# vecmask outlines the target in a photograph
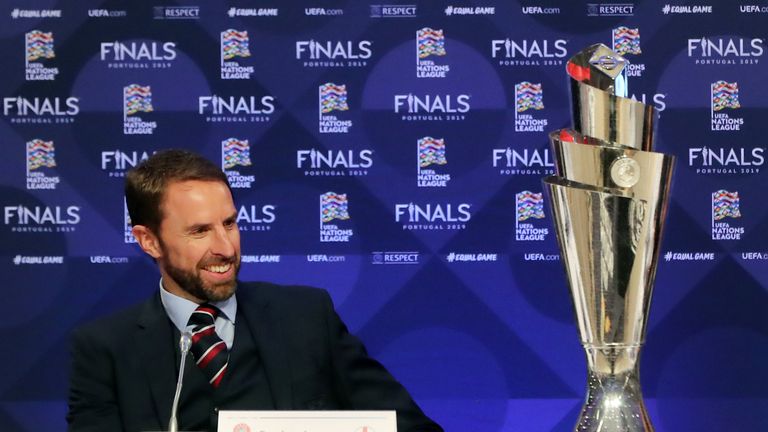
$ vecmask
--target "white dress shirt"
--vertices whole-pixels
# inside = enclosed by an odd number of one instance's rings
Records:
[[[192,314],[199,305],[187,299],[178,296],[167,291],[164,287],[161,278],[160,283],[160,288],[161,302],[169,318],[181,333],[187,331],[187,324]],[[236,296],[234,295],[228,299],[223,301],[209,303],[215,306],[222,312],[217,318],[215,324],[216,333],[225,343],[228,349],[231,349],[234,341],[234,327],[237,307]]]

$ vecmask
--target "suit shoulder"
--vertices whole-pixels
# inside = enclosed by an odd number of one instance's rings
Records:
[[[123,335],[135,328],[138,317],[146,306],[148,300],[102,317],[96,318],[76,327],[73,332],[73,337],[77,338],[115,340],[119,339],[118,336]]]

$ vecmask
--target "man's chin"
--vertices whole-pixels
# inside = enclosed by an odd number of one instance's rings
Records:
[[[226,300],[232,297],[236,290],[237,284],[235,280],[231,280],[233,281],[215,285],[211,287],[206,287],[204,291],[209,302],[218,302]]]

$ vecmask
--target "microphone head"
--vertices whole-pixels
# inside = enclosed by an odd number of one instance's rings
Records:
[[[179,344],[182,354],[186,354],[189,350],[191,346],[192,342],[192,336],[190,332],[184,332],[183,334],[182,332],[180,339]]]

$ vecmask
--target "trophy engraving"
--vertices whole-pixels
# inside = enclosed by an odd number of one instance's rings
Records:
[[[572,298],[581,341],[586,353],[588,369],[587,397],[574,430],[580,432],[652,432],[653,428],[642,398],[639,377],[639,356],[644,340],[674,162],[674,156],[653,152],[653,136],[657,113],[652,107],[628,98],[626,71],[627,60],[599,43],[577,53],[567,64],[571,92],[573,127],[549,133],[555,159],[556,175],[543,179],[552,210],[554,224]]]
[[[632,187],[640,180],[640,171],[639,164],[633,159],[626,157],[622,157],[617,159],[611,164],[610,170],[612,179],[619,187]]]

